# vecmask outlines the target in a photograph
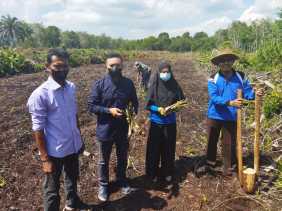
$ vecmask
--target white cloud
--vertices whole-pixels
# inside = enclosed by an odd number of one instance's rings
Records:
[[[46,12],[50,10],[56,10],[62,7],[63,5],[64,0],[47,0],[49,1],[41,0],[11,0],[7,1],[3,0],[4,1],[0,1],[0,15],[5,15],[9,14],[23,20],[30,22],[41,22],[41,16]]]
[[[172,35],[178,35],[189,30],[192,34],[198,31],[205,31],[211,34],[220,28],[225,28],[234,20],[238,19],[245,21],[264,18],[269,16],[274,17],[275,9],[282,5],[282,0],[269,0],[266,5],[265,0],[253,0],[252,4],[248,4],[243,0],[210,0],[206,1],[194,0],[185,1],[181,0],[85,0],[0,0],[0,15],[10,14],[24,20],[31,22],[39,22],[45,25],[55,25],[64,30],[86,31],[90,33],[100,34],[105,33],[113,37],[137,38],[141,38],[145,36],[156,35],[164,31],[168,32]]]
[[[47,14],[42,16],[43,20],[47,20],[44,23],[47,25],[56,25],[59,27],[60,27],[64,28],[65,24],[70,23],[71,23],[72,27],[74,25],[83,23],[84,24],[93,24],[97,23],[100,19],[101,17],[100,15],[93,12],[84,12],[82,13],[78,11],[61,11],[57,12],[51,12]]]
[[[256,0],[253,5],[246,9],[240,17],[239,20],[245,22],[249,23],[255,20],[257,20],[269,18],[275,18],[278,10],[278,8],[282,8],[282,0],[268,0],[266,4],[266,1],[264,0]]]
[[[230,23],[231,25],[232,20],[229,18],[225,16],[224,16],[222,17],[221,17],[209,20],[199,24],[199,25],[187,27],[188,28],[182,28],[170,31],[171,34],[173,35],[177,35],[182,34],[188,31],[192,34],[194,34],[197,32],[204,31],[208,33],[209,35],[213,34],[216,30],[220,29],[227,28]]]

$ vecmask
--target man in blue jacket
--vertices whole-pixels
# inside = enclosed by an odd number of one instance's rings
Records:
[[[128,156],[128,124],[124,112],[131,101],[137,115],[138,107],[138,101],[135,87],[132,81],[122,75],[123,61],[122,57],[116,53],[111,53],[107,56],[106,65],[108,73],[105,77],[100,80],[96,81],[93,85],[90,97],[88,103],[88,111],[97,115],[97,122],[96,135],[99,152],[99,161],[98,165],[99,179],[99,189],[98,198],[102,201],[107,201],[109,194],[109,160],[113,144],[116,144],[117,164],[117,175],[116,175],[119,186],[121,187],[124,194],[130,193],[131,189],[126,181],[126,172]]]
[[[234,168],[236,165],[236,131],[237,109],[242,106],[243,100],[237,98],[237,90],[241,89],[243,93],[243,98],[247,100],[253,100],[255,97],[255,93],[244,73],[233,69],[233,64],[239,57],[231,52],[228,48],[218,52],[216,56],[211,59],[211,62],[219,68],[219,71],[213,75],[211,77],[208,81],[208,89],[209,99],[207,117],[208,117],[207,124],[208,139],[207,156],[205,170],[209,171],[213,171],[216,164],[217,145],[221,129],[224,128],[226,132],[226,137],[232,139],[228,142],[231,143],[231,164]],[[259,95],[263,95],[263,90],[261,89],[256,91]]]

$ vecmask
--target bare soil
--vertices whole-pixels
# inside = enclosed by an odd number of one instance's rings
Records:
[[[92,65],[75,68],[70,72],[69,79],[77,85],[80,123],[87,150],[92,155],[80,157],[80,167],[79,194],[83,201],[93,205],[93,210],[114,210],[121,211],[158,210],[236,210],[240,211],[255,210],[264,210],[263,205],[254,200],[254,196],[247,197],[241,190],[236,174],[231,177],[224,177],[220,171],[216,176],[207,175],[197,178],[193,169],[203,160],[207,144],[205,130],[206,111],[208,98],[206,85],[208,76],[200,70],[188,59],[175,60],[172,64],[175,76],[181,85],[189,102],[189,107],[178,114],[178,126],[175,179],[172,185],[151,185],[144,175],[145,151],[146,147],[148,126],[147,119],[147,113],[144,109],[144,99],[140,95],[140,110],[138,118],[138,123],[142,129],[139,133],[134,135],[130,141],[130,157],[132,161],[127,171],[131,185],[138,190],[128,196],[123,196],[115,186],[114,182],[111,186],[112,193],[108,203],[100,203],[97,198],[97,181],[98,177],[96,167],[98,159],[97,150],[95,146],[95,134],[96,118],[87,113],[87,99],[92,83],[103,76],[105,72],[104,65]],[[30,118],[26,108],[26,102],[32,91],[42,83],[48,76],[44,73],[36,73],[0,79],[1,94],[0,99],[0,174],[6,181],[6,185],[0,189],[0,210],[18,210],[25,211],[42,210],[42,181],[43,175],[40,164],[34,157],[34,141],[32,137]],[[124,74],[136,82],[133,67],[134,61],[125,62]],[[116,159],[113,152],[110,168],[112,181],[114,181]],[[143,60],[155,70],[159,61],[152,59]],[[273,202],[271,210],[281,210],[281,203]],[[64,205],[64,196],[62,187],[61,196],[61,204]],[[219,152],[218,160],[222,159]]]

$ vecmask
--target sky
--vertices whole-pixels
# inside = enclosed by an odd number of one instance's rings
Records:
[[[252,21],[267,18],[273,19],[277,18],[277,13],[282,6],[282,0],[0,0],[0,16],[9,14],[30,23],[41,23],[45,26],[54,25],[65,31],[66,30],[82,31],[97,35],[104,34],[115,38],[136,39],[143,38],[151,35],[156,36],[162,32],[167,32],[172,36],[180,35],[187,31],[193,34],[200,31],[204,31],[211,35],[218,29],[228,27],[232,21],[239,20],[248,23]]]

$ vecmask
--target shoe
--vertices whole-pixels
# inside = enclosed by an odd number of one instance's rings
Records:
[[[106,202],[108,200],[109,194],[108,187],[102,186],[99,187],[98,195],[98,199],[103,202]]]
[[[63,210],[64,211],[75,211],[77,209],[67,206],[66,204]]]
[[[231,171],[233,172],[237,172],[237,164],[233,164],[231,167]]]
[[[84,203],[79,199],[75,202],[75,205],[74,206],[70,206],[66,205],[65,206],[63,210],[64,211],[77,211],[75,210],[83,211],[87,211],[91,209],[92,208],[88,205]]]
[[[157,183],[158,182],[158,178],[156,177],[155,176],[152,180],[153,183]]]
[[[196,173],[195,171],[197,177],[203,176],[203,175],[207,174],[214,175],[212,176],[216,175],[216,173],[215,166],[209,165],[210,164],[206,164],[196,169]]]
[[[172,176],[169,176],[165,177],[166,182],[171,182],[172,180]]]
[[[128,185],[129,184],[125,184],[121,186],[121,190],[122,194],[127,195],[134,191],[135,190]]]

